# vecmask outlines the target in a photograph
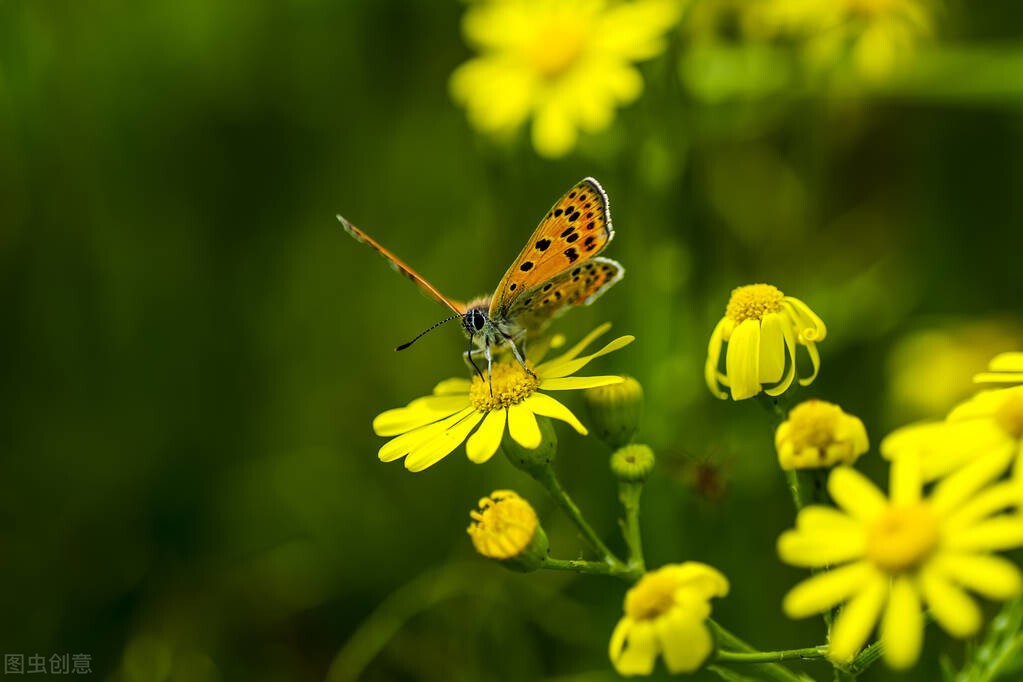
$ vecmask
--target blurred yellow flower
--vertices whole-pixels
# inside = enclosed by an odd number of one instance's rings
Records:
[[[736,288],[732,293],[724,316],[716,325],[711,336],[705,368],[705,380],[712,393],[723,400],[730,394],[723,389],[729,389],[733,401],[754,397],[763,390],[770,396],[780,395],[790,387],[796,375],[796,345],[806,347],[812,366],[811,376],[799,379],[800,385],[808,385],[815,379],[819,369],[820,358],[815,344],[826,337],[826,328],[822,320],[801,300],[785,295],[773,285],[755,284]],[[722,349],[726,343],[725,372],[721,372],[719,367]]]
[[[548,550],[548,540],[531,505],[512,490],[498,490],[478,502],[479,510],[470,511],[472,522],[467,529],[477,553],[485,557],[505,562],[519,570],[534,570],[542,565]]]
[[[627,593],[624,604],[625,614],[614,629],[609,646],[610,659],[619,674],[629,676],[650,674],[659,655],[663,656],[666,666],[671,673],[690,672],[698,669],[713,649],[713,639],[704,621],[711,615],[710,598],[726,596],[730,587],[725,576],[711,566],[696,561],[666,566],[647,573]]]
[[[934,30],[931,3],[926,0],[767,0],[756,7],[757,18],[762,25],[761,31],[803,41],[806,57],[811,66],[829,68],[847,57],[857,74],[869,80],[880,80],[889,76],[910,59],[920,43],[932,36]]]
[[[830,467],[839,464],[853,464],[869,447],[866,429],[860,419],[844,412],[838,405],[818,400],[807,400],[793,408],[786,419],[777,429],[775,435],[775,444],[781,468],[786,470]]]
[[[908,455],[917,456],[924,480],[932,480],[990,453],[1002,454],[1009,458],[1023,458],[1023,385],[1009,388],[983,391],[952,410],[944,421],[913,424],[896,430],[882,441],[880,450],[883,457],[894,460]]]
[[[677,22],[680,13],[678,0],[637,0],[633,2],[606,2],[602,0],[489,0],[472,5],[464,16],[463,31],[468,42],[482,53],[457,68],[452,74],[450,86],[453,99],[466,107],[470,123],[482,132],[495,135],[510,135],[532,116],[532,142],[539,154],[548,157],[561,157],[575,147],[579,130],[593,133],[609,127],[617,107],[639,98],[643,87],[642,77],[633,63],[658,56],[665,48],[664,34]]]
[[[829,474],[828,490],[839,509],[821,506],[807,506],[799,512],[795,529],[783,533],[778,542],[779,555],[786,563],[807,568],[828,569],[795,586],[784,598],[783,607],[787,616],[800,619],[844,604],[831,630],[829,656],[835,663],[848,664],[863,645],[879,620],[884,659],[893,668],[909,668],[919,657],[924,627],[923,611],[926,607],[945,631],[961,639],[977,633],[982,618],[980,609],[966,589],[989,599],[1006,600],[1020,593],[1023,578],[1015,564],[991,552],[1023,546],[1023,517],[1001,511],[1014,510],[1018,499],[1016,485],[1008,482],[990,483],[1002,473],[1009,459],[1003,452],[984,456],[937,483],[929,497],[924,498],[920,467],[911,454],[892,463],[889,499],[857,470],[839,466]]]
[[[1023,384],[1023,352],[1006,352],[998,355],[989,362],[988,371],[975,375],[973,379],[975,383],[990,384]]]
[[[381,447],[378,454],[381,461],[388,462],[405,457],[405,467],[411,471],[420,471],[438,462],[465,441],[467,457],[478,464],[489,460],[500,446],[506,427],[511,438],[525,449],[536,449],[543,440],[536,416],[544,416],[566,422],[583,435],[588,432],[571,411],[556,399],[538,391],[576,390],[622,382],[619,376],[576,377],[572,375],[594,359],[628,345],[635,339],[631,336],[619,337],[596,352],[580,357],[580,353],[595,339],[609,330],[611,324],[603,324],[562,355],[536,365],[530,377],[517,362],[502,361],[492,365],[492,389],[486,380],[476,376],[471,380],[454,378],[439,382],[431,395],[414,400],[406,406],[381,413],[373,422],[374,431],[381,436],[395,436]]]

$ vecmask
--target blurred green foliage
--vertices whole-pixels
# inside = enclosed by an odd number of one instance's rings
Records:
[[[496,488],[513,487],[534,502],[559,556],[574,557],[580,546],[573,531],[536,487],[502,460],[475,467],[458,451],[422,475],[377,462],[371,418],[465,372],[457,331],[441,328],[399,356],[392,350],[444,313],[339,230],[333,214],[342,211],[456,298],[489,292],[548,206],[577,179],[593,174],[608,190],[618,235],[607,254],[623,262],[628,276],[593,308],[572,312],[556,327],[574,337],[604,319],[639,340],[601,363],[601,371],[627,372],[644,382],[648,406],[640,437],[658,452],[659,465],[644,494],[644,525],[650,566],[695,558],[728,574],[734,590],[715,605],[715,617],[764,650],[819,643],[820,623],[784,621],[779,598],[803,574],[774,560],[774,542],[793,517],[772,449],[768,422],[756,404],[717,402],[703,386],[702,365],[708,335],[734,286],[765,280],[808,302],[829,324],[821,377],[801,394],[829,399],[864,419],[875,445],[888,429],[937,409],[889,388],[968,380],[993,351],[1023,348],[1020,265],[1023,242],[1023,7],[1011,0],[947,5],[936,44],[911,72],[886,85],[855,92],[798,87],[778,74],[775,53],[734,52],[700,67],[682,30],[665,56],[643,65],[647,91],[605,134],[585,139],[575,154],[555,163],[537,158],[524,137],[500,146],[477,137],[447,95],[448,74],[470,54],[459,36],[460,5],[441,2],[282,0],[273,2],[0,0],[0,355],[6,359],[0,381],[0,653],[89,653],[95,678],[132,682],[230,680],[614,680],[605,650],[626,586],[610,579],[510,574],[474,556],[464,531],[474,501]],[[600,532],[615,537],[615,490],[602,446],[559,427],[561,476]],[[1000,330],[967,362],[936,379],[906,339],[923,332],[965,339],[964,324]],[[908,679],[935,680],[938,651],[962,651],[931,627],[924,659]],[[864,468],[884,472],[873,453]],[[862,679],[887,679],[880,666]]]

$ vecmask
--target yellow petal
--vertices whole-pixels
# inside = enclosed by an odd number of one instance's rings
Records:
[[[974,600],[935,570],[926,566],[920,573],[920,585],[926,604],[940,626],[951,635],[960,638],[968,637],[976,633],[980,626],[982,617],[979,609]]]
[[[401,458],[414,449],[420,447],[425,443],[472,412],[474,408],[469,407],[444,420],[423,426],[392,439],[382,445],[377,455],[381,461],[388,462]]]
[[[782,394],[790,387],[795,377],[796,365],[796,339],[790,326],[786,325],[782,325],[781,331],[783,336],[785,357],[788,359],[786,363],[787,368],[784,377],[774,386],[764,391],[769,395],[774,396]]]
[[[884,657],[889,666],[895,669],[906,669],[915,663],[921,650],[924,626],[919,596],[910,578],[901,575],[894,580],[880,628]]]
[[[796,566],[811,568],[840,564],[864,556],[866,549],[866,535],[862,528],[858,526],[848,532],[826,532],[787,531],[780,536],[777,545],[778,556],[786,563]]]
[[[1011,561],[999,556],[942,553],[932,559],[933,569],[958,584],[989,599],[998,600],[1008,600],[1018,595],[1023,587],[1023,578],[1018,567]]]
[[[879,579],[880,575],[876,569],[864,560],[850,565],[830,570],[816,575],[795,586],[783,599],[783,610],[789,618],[802,618],[822,612],[845,601]]]
[[[915,453],[908,453],[894,461],[891,467],[890,484],[890,503],[899,506],[908,506],[916,504],[920,500],[922,492],[922,474],[919,462],[919,456]]]
[[[759,393],[761,388],[759,381],[759,359],[760,327],[759,320],[747,319],[736,327],[729,341],[726,351],[726,373],[729,380],[732,400],[740,400],[752,397]]]
[[[594,359],[629,345],[636,338],[627,334],[612,341],[599,350],[591,354],[567,361],[554,360],[537,368],[536,373],[544,379],[551,379],[565,377],[573,374],[581,369]]]
[[[474,410],[459,421],[437,434],[433,439],[411,450],[405,460],[405,468],[412,472],[419,472],[431,466],[449,454],[464,441],[471,431],[483,418],[483,413]]]
[[[713,641],[709,632],[701,619],[694,618],[682,609],[676,608],[655,621],[655,625],[661,650],[667,669],[672,673],[686,673],[694,671],[700,666],[710,653],[713,647]]]
[[[534,393],[522,403],[535,414],[564,421],[570,425],[581,435],[587,435],[587,430],[571,411],[560,402],[549,396],[539,393]]]
[[[540,155],[549,158],[559,158],[569,153],[576,144],[578,132],[570,104],[550,95],[546,100],[539,103],[538,109],[535,113],[532,129],[532,138],[533,146]]]
[[[805,344],[809,342],[819,342],[825,338],[827,330],[824,322],[802,300],[787,295],[783,300],[798,330],[800,343]]]
[[[984,486],[1005,471],[1013,460],[1015,455],[1015,448],[1009,445],[992,451],[973,462],[964,466],[937,484],[930,498],[931,505],[940,513],[950,513]]]
[[[471,386],[471,381],[460,378],[450,378],[440,382],[434,387],[433,392],[436,395],[446,395],[460,393],[469,394]]]
[[[944,547],[953,552],[982,552],[1012,549],[1023,546],[1023,519],[1016,516],[1000,516],[976,524],[957,533],[947,536],[943,541]]]
[[[668,0],[646,0],[641,2],[622,3],[611,6],[600,16],[598,28],[593,37],[595,48],[624,60],[637,61],[648,59],[658,55],[666,48],[662,35],[679,19],[679,4]]]
[[[888,502],[883,493],[867,478],[852,468],[843,466],[833,470],[829,477],[828,484],[828,490],[835,503],[853,517],[863,522],[871,522],[888,507]]]
[[[658,644],[655,628],[649,620],[639,622],[633,622],[624,643],[624,647],[618,652],[618,656],[612,658],[612,663],[619,674],[627,676],[638,675],[649,675],[653,670],[658,651]]]
[[[429,396],[414,401],[404,408],[399,408],[386,411],[378,415],[373,422],[373,428],[375,433],[380,436],[391,436],[400,434],[430,423],[447,417],[465,408],[469,404],[467,395],[456,395],[452,396]]]
[[[624,648],[634,623],[631,618],[627,617],[620,618],[613,631],[609,643],[609,658],[617,669],[617,662]]]
[[[539,388],[552,391],[559,390],[577,390],[617,384],[623,381],[622,376],[610,375],[603,376],[581,377],[569,377],[550,379],[542,378]]]
[[[527,449],[536,449],[542,441],[542,435],[534,414],[521,403],[507,407],[509,433],[518,444]]]
[[[546,363],[537,366],[537,370],[539,373],[541,368],[545,368],[575,359],[586,347],[609,330],[612,325],[606,322],[600,325],[589,333],[581,340],[567,351]]]
[[[851,662],[857,652],[863,645],[874,627],[888,594],[888,577],[875,572],[843,609],[835,620],[830,639],[829,658],[836,662],[845,664]]]
[[[488,461],[495,453],[499,447],[503,436],[506,422],[506,412],[503,408],[489,412],[475,433],[470,436],[466,443],[466,453],[469,460],[475,463],[482,463]]]
[[[991,485],[953,511],[946,517],[945,526],[946,533],[962,530],[1000,511],[1010,509],[1020,504],[1021,498],[1021,491],[1017,484],[1006,481]]]
[[[779,314],[765,314],[762,319],[759,349],[759,369],[758,376],[760,384],[774,384],[780,381],[785,370],[787,354],[783,330],[783,317]]]

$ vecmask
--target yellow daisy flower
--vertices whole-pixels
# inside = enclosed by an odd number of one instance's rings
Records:
[[[990,384],[1023,384],[1023,352],[1008,352],[997,355],[989,364],[988,371],[975,375],[973,379],[975,383]]]
[[[542,156],[559,157],[573,150],[580,130],[592,133],[609,127],[616,107],[637,100],[643,89],[642,77],[633,63],[658,56],[665,49],[664,33],[678,21],[680,4],[671,0],[638,0],[634,2],[606,2],[602,0],[491,0],[473,5],[467,11],[462,25],[466,40],[483,53],[460,66],[452,74],[450,86],[453,99],[466,107],[470,123],[482,132],[503,136],[514,132],[528,117],[533,117],[532,142]]]
[[[869,447],[866,429],[860,419],[843,411],[838,405],[818,400],[807,400],[793,408],[786,419],[777,429],[775,435],[775,444],[781,468],[787,470],[830,467],[840,464],[853,464]]]
[[[696,561],[666,566],[647,573],[627,592],[624,603],[625,614],[614,629],[609,646],[610,659],[618,673],[625,676],[650,675],[658,655],[662,656],[670,673],[691,672],[700,667],[714,648],[712,636],[705,623],[711,613],[710,598],[726,596],[730,587],[726,577],[711,566]]]
[[[889,76],[911,59],[917,45],[931,37],[934,28],[930,2],[924,0],[769,0],[758,7],[757,14],[764,31],[804,40],[806,58],[811,66],[828,68],[847,56],[856,74],[870,80],[880,80]]]
[[[378,454],[381,461],[388,462],[405,457],[405,467],[411,471],[420,471],[438,462],[465,440],[467,457],[478,464],[489,460],[500,446],[506,428],[512,439],[524,448],[536,449],[543,439],[536,417],[542,416],[565,421],[583,436],[588,431],[566,406],[541,391],[576,390],[617,383],[623,380],[618,376],[577,377],[572,375],[596,358],[626,346],[635,339],[631,336],[619,337],[594,353],[580,356],[585,347],[609,329],[611,324],[604,324],[593,331],[571,349],[556,358],[534,365],[532,377],[516,362],[505,361],[495,362],[492,367],[492,385],[477,375],[471,380],[454,378],[439,382],[431,395],[413,401],[403,408],[392,409],[377,416],[373,423],[374,432],[381,436],[395,436],[381,447]]]
[[[796,346],[806,347],[813,369],[810,376],[799,379],[800,385],[808,385],[815,379],[819,369],[820,358],[816,345],[826,337],[826,328],[822,320],[801,300],[785,295],[773,285],[755,284],[736,288],[732,293],[724,316],[715,327],[710,339],[705,367],[705,380],[712,393],[723,400],[730,394],[723,389],[729,389],[733,400],[749,399],[764,390],[769,396],[779,395],[788,389],[796,375]],[[724,374],[719,367],[722,348],[727,343]]]
[[[988,453],[998,453],[1023,458],[1023,385],[1009,388],[984,391],[953,409],[944,421],[919,423],[903,427],[888,435],[881,443],[880,450],[884,457],[894,460],[909,454],[918,457],[924,479],[931,480],[944,475]]]
[[[1005,600],[1020,594],[1023,578],[1014,563],[991,553],[1023,545],[1023,518],[1001,512],[1015,508],[1017,486],[1008,482],[993,483],[1011,458],[1004,452],[986,455],[937,483],[925,499],[920,467],[912,455],[897,460],[892,464],[889,498],[861,474],[849,467],[839,467],[830,474],[827,489],[838,507],[808,506],[799,512],[795,529],[783,533],[778,542],[778,553],[785,563],[808,568],[830,568],[799,584],[784,597],[783,608],[788,617],[803,618],[844,604],[831,629],[829,657],[838,664],[849,664],[878,622],[885,660],[893,668],[909,668],[918,658],[922,642],[925,607],[946,632],[961,639],[977,633],[983,616],[967,589],[989,599]]]

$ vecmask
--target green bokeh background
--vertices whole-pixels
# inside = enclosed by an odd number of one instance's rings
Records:
[[[95,679],[133,682],[364,680],[615,680],[605,650],[626,586],[609,578],[512,574],[475,556],[464,532],[470,507],[495,488],[514,488],[535,502],[559,557],[575,558],[581,547],[572,529],[536,486],[502,460],[472,466],[461,449],[421,475],[378,462],[371,418],[426,392],[441,378],[464,375],[462,336],[447,326],[400,355],[392,350],[445,313],[337,228],[338,211],[370,232],[455,298],[489,292],[548,206],[580,177],[595,175],[610,194],[617,235],[607,254],[625,264],[627,276],[595,306],[562,317],[556,328],[575,338],[605,319],[638,341],[593,367],[635,375],[647,389],[647,411],[641,435],[659,454],[659,468],[646,489],[643,519],[650,566],[694,558],[727,573],[733,592],[715,604],[715,617],[762,649],[807,646],[821,641],[820,621],[790,622],[780,614],[780,596],[805,574],[775,560],[774,539],[792,523],[791,505],[774,461],[769,420],[757,404],[713,400],[701,379],[707,339],[734,286],[765,280],[808,302],[830,325],[820,380],[798,394],[833,400],[865,420],[875,445],[890,428],[932,412],[892,393],[898,371],[912,365],[920,394],[947,388],[948,376],[929,374],[928,346],[907,342],[922,331],[981,350],[952,369],[959,386],[996,351],[1022,348],[1020,255],[1023,251],[1023,8],[1013,1],[952,4],[941,17],[943,40],[918,79],[866,92],[740,88],[696,96],[677,78],[687,44],[675,33],[666,55],[643,66],[648,92],[607,130],[559,162],[537,158],[524,136],[498,145],[477,136],[447,94],[447,78],[470,54],[459,34],[460,4],[363,0],[85,2],[0,0],[0,459],[0,654],[89,653]],[[561,427],[560,475],[598,530],[617,543],[615,490],[603,445]],[[961,647],[931,628],[921,666],[898,679],[935,680],[939,651],[961,662]],[[874,451],[863,468],[883,481],[884,467]],[[881,666],[863,679],[894,679]],[[826,665],[801,667],[823,680]]]

